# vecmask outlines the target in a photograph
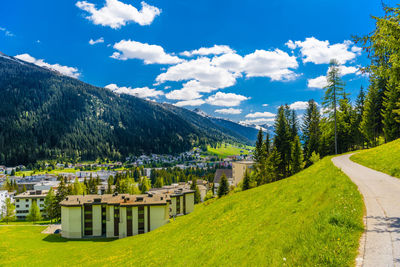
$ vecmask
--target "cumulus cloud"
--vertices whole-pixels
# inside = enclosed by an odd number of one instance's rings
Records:
[[[89,44],[92,45],[99,43],[104,43],[104,39],[105,38],[101,37],[96,40],[91,39],[89,40]]]
[[[263,107],[266,107],[270,104],[262,104]]]
[[[245,56],[244,59],[244,70],[247,77],[269,77],[272,81],[287,80],[292,80],[297,76],[292,69],[296,69],[298,67],[298,63],[295,56],[290,56],[285,52],[279,49],[276,49],[272,51],[261,50],[257,50],[253,53]]]
[[[58,64],[51,64],[47,63],[42,59],[37,59],[26,53],[24,54],[16,55],[15,58],[31,63],[32,63],[38,66],[48,68],[58,72],[64,75],[69,76],[74,78],[78,78],[80,75],[77,68],[65,66]]]
[[[134,59],[139,59],[143,60],[145,64],[176,64],[183,61],[179,57],[171,55],[166,53],[162,47],[157,45],[151,45],[146,43],[142,43],[130,40],[122,40],[119,42],[114,44],[113,48],[121,52],[114,52],[111,57],[117,59],[121,60]]]
[[[326,76],[323,75],[312,79],[308,79],[308,88],[316,88],[320,89],[324,88],[327,84],[327,80]]]
[[[224,109],[218,109],[214,111],[217,113],[224,114],[228,114],[235,115],[240,114],[242,113],[242,109],[228,108]]]
[[[212,61],[212,64],[216,66],[221,68],[226,69],[232,72],[242,72],[244,63],[243,61],[243,57],[237,54],[231,53],[227,54],[225,54],[218,57],[214,57]]]
[[[250,113],[245,116],[247,118],[263,118],[274,117],[277,115],[270,112],[256,112],[254,113]]]
[[[249,99],[249,98],[245,96],[232,93],[226,93],[218,92],[214,95],[210,96],[206,99],[206,103],[216,106],[224,106],[229,107],[236,106],[240,105],[242,101]]]
[[[165,94],[161,91],[155,90],[156,89],[151,89],[148,87],[137,88],[125,87],[119,87],[115,84],[110,84],[104,87],[118,94],[126,94],[142,98],[156,97],[155,98]]]
[[[114,29],[117,29],[125,25],[129,22],[133,22],[137,23],[142,26],[151,24],[156,16],[160,15],[161,11],[159,8],[149,5],[143,1],[141,3],[142,7],[140,11],[135,7],[117,0],[106,0],[105,4],[101,9],[97,9],[94,4],[86,1],[78,1],[76,4],[77,7],[91,14],[85,18],[91,21],[96,25],[108,26]]]
[[[225,45],[215,45],[212,47],[207,48],[203,47],[199,49],[190,51],[185,51],[179,54],[183,56],[190,57],[196,55],[204,56],[211,55],[217,55],[230,53],[234,53],[237,51],[232,50],[229,46]]]
[[[276,120],[273,118],[260,118],[256,119],[248,120],[243,120],[238,123],[245,125],[253,124],[257,125],[266,124],[270,124],[274,122]]]
[[[236,79],[234,74],[225,69],[212,65],[210,59],[202,57],[194,60],[186,61],[174,66],[169,67],[167,71],[157,76],[156,80],[158,83],[162,83],[166,81],[182,81],[191,80],[196,81],[197,86],[206,87],[208,91],[231,86],[236,83]]]
[[[195,99],[193,100],[188,100],[180,101],[174,104],[174,105],[179,107],[188,106],[199,106],[205,103],[205,101],[201,99]]]
[[[303,110],[307,109],[308,103],[309,102],[303,101],[297,101],[289,105],[290,108],[296,110]]]
[[[309,62],[316,64],[328,64],[331,59],[335,59],[341,64],[343,64],[354,59],[358,55],[361,53],[361,49],[357,47],[350,41],[346,40],[342,43],[330,44],[329,40],[321,41],[313,37],[304,39],[306,41],[295,41],[289,40],[286,44],[289,48],[293,49],[300,48],[300,52],[304,63]]]

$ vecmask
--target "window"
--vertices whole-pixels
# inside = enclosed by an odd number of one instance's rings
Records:
[[[42,199],[41,197],[40,201],[44,201],[43,197]]]
[[[19,205],[16,205],[16,208],[19,208]]]
[[[24,205],[26,206],[27,209],[29,206],[29,204]]]
[[[16,202],[19,202],[19,199],[17,199]]]

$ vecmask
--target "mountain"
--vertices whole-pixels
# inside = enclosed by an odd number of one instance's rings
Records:
[[[34,65],[0,53],[0,163],[9,165],[30,163],[40,159],[64,158],[90,160],[101,158],[122,159],[130,154],[153,153],[176,153],[188,150],[196,145],[207,144],[224,141],[246,143],[247,139],[214,123],[208,119],[188,110],[170,105],[144,100],[130,95],[118,95],[107,89],[93,86],[76,79],[65,76],[57,72]]]
[[[254,145],[256,141],[260,125],[262,127],[264,132],[269,132],[271,135],[273,132],[273,126],[270,126],[266,124],[264,125],[246,124],[233,122],[233,121],[222,118],[216,118],[209,115],[203,111],[198,108],[197,108],[192,111],[200,115],[209,119],[217,125],[218,125],[230,131],[234,132],[238,135],[246,139],[250,142],[251,145]]]

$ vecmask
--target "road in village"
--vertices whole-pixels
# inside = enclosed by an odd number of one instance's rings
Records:
[[[358,186],[359,190],[363,196],[366,208],[366,215],[365,219],[366,227],[366,231],[360,242],[360,254],[356,261],[357,266],[375,267],[384,266],[400,266],[400,179],[388,175],[363,166],[350,160],[351,153],[333,158],[333,163],[339,168]]]

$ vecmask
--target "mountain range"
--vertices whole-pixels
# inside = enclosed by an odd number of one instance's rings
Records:
[[[45,68],[0,53],[0,134],[0,163],[9,165],[30,163],[40,159],[50,159],[61,158],[77,160],[93,160],[98,158],[121,159],[129,155],[146,153],[171,154],[187,151],[194,146],[225,141],[247,144],[254,144],[257,129],[243,126],[231,121],[200,115],[195,112],[168,104],[145,100],[134,96],[114,93],[107,89],[94,86]]]

